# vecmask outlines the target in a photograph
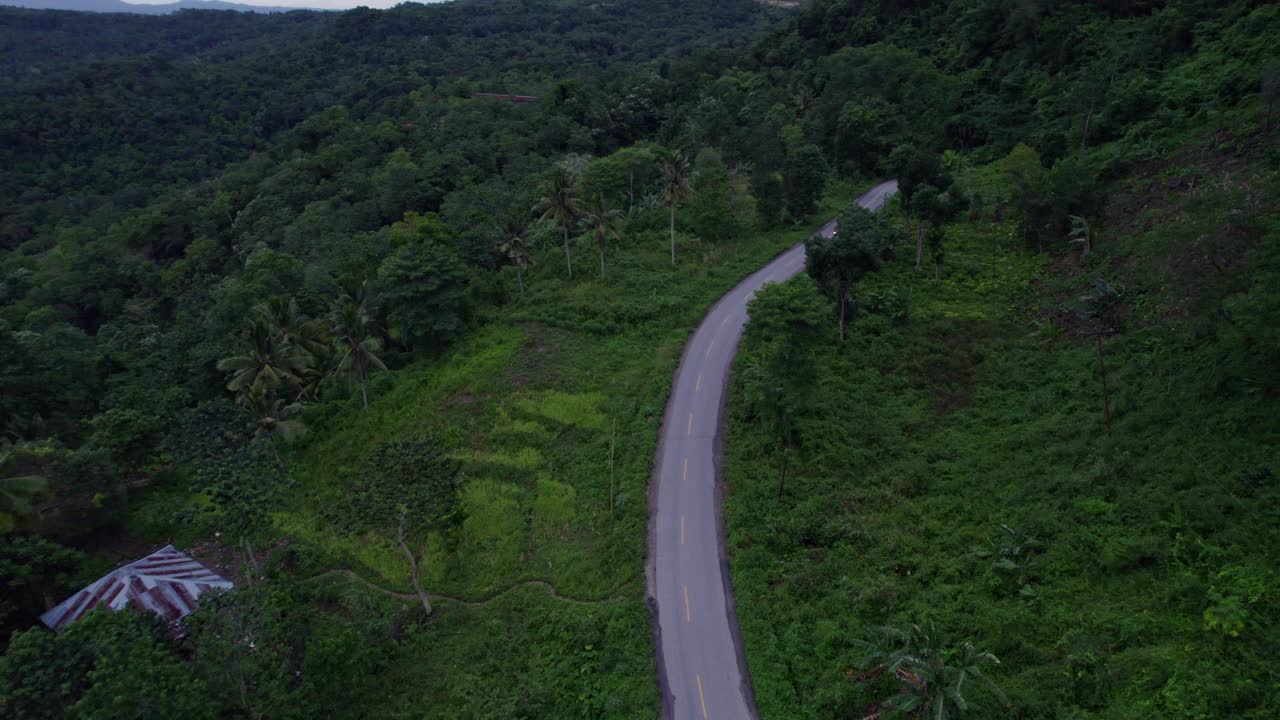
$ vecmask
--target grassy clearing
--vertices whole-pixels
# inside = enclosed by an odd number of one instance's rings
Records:
[[[1276,717],[1280,707],[1273,653],[1280,635],[1278,484],[1280,425],[1273,394],[1248,361],[1259,349],[1235,338],[1251,334],[1242,309],[1226,324],[1217,309],[1267,296],[1253,278],[1275,276],[1274,177],[1248,169],[1232,183],[1169,196],[1159,223],[1122,212],[1113,217],[1097,253],[1086,261],[1065,253],[1044,264],[1007,237],[1008,226],[964,222],[948,228],[947,262],[940,282],[900,259],[867,280],[865,290],[910,296],[911,318],[900,326],[874,314],[857,319],[845,346],[820,348],[819,401],[800,425],[801,448],[783,502],[776,500],[779,463],[745,407],[740,382],[734,383],[726,460],[728,544],[740,619],[760,707],[765,718],[852,717],[893,691],[859,681],[860,641],[869,627],[931,622],[952,642],[970,639],[1003,661],[992,674],[1013,701],[1007,713],[975,687],[976,716],[1033,718]],[[1105,341],[1113,429],[1104,424],[1098,356],[1093,342],[1044,324],[1085,293],[1095,277],[1124,287],[1123,333]],[[1007,568],[974,551],[1012,549],[1001,524],[1036,542]]]

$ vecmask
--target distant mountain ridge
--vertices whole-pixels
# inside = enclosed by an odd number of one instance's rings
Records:
[[[64,10],[105,13],[125,13],[151,15],[164,15],[187,9],[222,10],[262,13],[275,13],[302,10],[322,11],[326,8],[280,7],[259,6],[218,0],[178,0],[172,3],[154,4],[129,3],[122,0],[0,0],[0,6],[5,6],[41,10]]]

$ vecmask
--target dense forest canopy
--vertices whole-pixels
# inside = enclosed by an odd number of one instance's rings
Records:
[[[740,480],[751,508],[729,497],[736,579],[787,610],[750,602],[744,606],[744,633],[765,717],[852,717],[890,683],[819,619],[834,600],[814,589],[826,570],[788,562],[846,548],[860,531],[814,520],[826,497],[853,506],[841,468],[878,448],[898,485],[962,451],[928,438],[948,421],[919,409],[936,395],[945,406],[969,401],[932,376],[997,357],[1022,361],[989,397],[1013,397],[996,415],[972,422],[1030,428],[1013,407],[1070,375],[1044,367],[1104,335],[1116,348],[1205,369],[1186,390],[1241,430],[1238,468],[1222,458],[1214,469],[1273,499],[1277,5],[1249,0],[813,0],[801,8],[748,0],[458,0],[380,10],[260,14],[185,10],[165,17],[0,9],[0,624],[10,651],[0,660],[0,705],[22,717],[110,716],[111,700],[146,695],[154,686],[210,704],[155,708],[149,716],[333,717],[394,713],[432,698],[431,717],[646,717],[657,711],[647,616],[638,596],[609,604],[639,571],[643,552],[643,485],[673,359],[700,308],[749,268],[845,206],[854,187],[893,176],[901,189],[888,221],[850,211],[839,217],[848,231],[812,248],[805,279],[771,291],[754,307],[731,421],[751,434],[735,440],[794,457],[796,504],[763,500],[777,456],[753,456],[730,438],[729,459],[754,468]],[[1129,650],[1149,655],[1117,670],[1118,644],[1081,651],[1055,635],[1075,595],[1023,641],[999,634],[998,622],[956,627],[958,610],[913,616],[904,642],[937,649],[925,619],[1021,662],[1003,680],[1017,717],[1266,716],[1275,709],[1274,675],[1260,661],[1277,632],[1274,575],[1257,568],[1274,541],[1244,551],[1251,533],[1274,536],[1274,519],[1220,510],[1220,543],[1181,508],[1141,518],[1133,565],[1116,560],[1117,577],[1180,567],[1184,602],[1214,631],[1185,641],[1189,652],[1214,653],[1213,668],[1154,641]],[[213,549],[241,567],[244,589],[215,602],[175,653],[164,631],[143,618],[98,616],[57,637],[30,628],[47,605],[120,558],[109,549],[178,538]],[[1140,454],[1158,458],[1144,468],[1164,478],[1161,448],[1115,441],[1100,458],[1064,440],[1047,464],[1101,468],[1091,475],[1112,504]],[[1041,574],[1005,573],[1039,554],[1016,529],[992,541],[997,602],[1045,582]],[[557,580],[605,606],[571,618],[551,600],[501,599],[514,582]],[[468,667],[493,669],[499,641],[524,638],[516,672],[479,697]],[[465,600],[518,604],[444,616],[437,627],[424,614],[436,582]],[[300,580],[349,573],[396,587],[411,607],[375,593]],[[858,621],[903,622],[906,604],[881,593]],[[896,701],[902,713],[964,710],[939,696]],[[615,497],[615,445],[635,442],[622,481],[640,483]],[[409,691],[419,661],[438,668],[421,696]],[[850,409],[906,393],[874,420]],[[1240,664],[1240,700],[1228,699],[1224,667]],[[1019,356],[1031,322],[1050,345]],[[235,633],[262,638],[260,656],[226,641]],[[918,434],[931,459],[896,454]],[[1070,693],[1035,675],[1077,674]],[[147,666],[147,681],[129,685],[119,667]],[[910,526],[914,505],[886,507],[884,513]],[[370,681],[348,697],[334,696],[351,676]],[[976,603],[975,615],[1004,618],[1005,606]],[[967,467],[1020,449],[993,445]],[[606,486],[580,480],[608,461]],[[1148,549],[1163,531],[1177,558]],[[57,710],[33,701],[59,684]],[[779,528],[762,540],[741,527]]]

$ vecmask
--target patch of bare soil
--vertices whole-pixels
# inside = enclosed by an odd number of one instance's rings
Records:
[[[1060,281],[1040,288],[1040,314],[1054,341],[1093,342],[1093,333],[1123,330],[1126,320],[1175,324],[1188,318],[1194,310],[1247,283],[1249,253],[1263,235],[1265,217],[1280,207],[1275,178],[1259,160],[1262,154],[1240,150],[1265,142],[1261,137],[1231,138],[1221,132],[1207,134],[1200,145],[1136,166],[1128,178],[1112,187],[1100,219],[1099,249],[1106,255],[1105,265],[1094,264],[1076,252],[1061,254],[1050,263],[1047,273]],[[1124,284],[1152,289],[1141,312],[1136,312]],[[1114,283],[1120,294],[1098,312],[1098,300],[1107,293],[1098,280]],[[1130,252],[1113,252],[1109,243],[1124,244]],[[1217,149],[1234,145],[1233,153]]]

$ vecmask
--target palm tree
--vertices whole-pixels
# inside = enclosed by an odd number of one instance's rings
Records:
[[[569,231],[580,212],[577,190],[573,185],[573,176],[564,168],[558,165],[553,168],[553,173],[544,186],[543,195],[534,206],[533,211],[540,214],[540,220],[553,222],[561,227],[564,237],[566,257],[569,278],[572,279],[572,267],[569,240]]]
[[[308,358],[278,336],[264,320],[255,317],[244,335],[246,350],[243,354],[223,359],[216,364],[218,369],[232,374],[226,387],[237,395],[238,402],[245,406],[248,396],[252,393],[274,392],[283,387],[295,389],[304,385],[300,374],[309,364]]]
[[[296,389],[296,396],[300,399],[314,399],[321,383],[326,376],[325,369],[329,366],[333,353],[333,346],[321,319],[312,319],[302,312],[295,298],[276,297],[256,307],[257,315],[267,324],[277,341],[292,348],[294,352],[304,356],[308,363],[297,372],[299,379]]]
[[[584,221],[599,249],[601,278],[602,283],[605,279],[605,242],[610,236],[618,240],[619,234],[616,228],[617,219],[621,213],[617,210],[608,208],[601,195],[597,195],[584,216]]]
[[[14,529],[19,521],[30,518],[36,514],[35,502],[48,495],[48,481],[43,477],[35,475],[0,477],[0,533],[6,533]],[[6,467],[14,455],[10,449],[0,450],[0,468]]]
[[[276,297],[258,306],[257,311],[259,315],[279,338],[289,345],[316,358],[323,357],[328,340],[324,335],[324,326],[319,320],[310,318],[300,310],[297,300],[293,298]]]
[[[377,356],[383,348],[381,339],[374,335],[375,324],[365,302],[365,292],[357,292],[358,298],[344,292],[333,304],[329,317],[331,331],[336,340],[341,355],[335,371],[355,380],[360,386],[364,409],[368,410],[367,379],[370,368],[386,370],[386,364]]]
[[[246,399],[245,406],[254,414],[257,423],[255,433],[257,437],[267,438],[279,468],[283,474],[286,469],[276,444],[271,440],[278,436],[286,442],[291,442],[302,437],[306,432],[306,425],[295,416],[303,409],[300,402],[288,402],[278,397],[273,391],[258,388],[251,391]]]
[[[525,298],[522,274],[530,265],[532,247],[527,234],[527,223],[521,218],[513,214],[498,225],[497,230],[499,237],[498,250],[514,263],[516,269],[521,299]]]
[[[662,169],[664,178],[663,191],[663,200],[668,204],[670,211],[671,258],[673,267],[675,264],[675,238],[674,221],[676,205],[688,198],[692,192],[690,176],[691,172],[689,161],[684,153],[680,151],[674,151],[669,158],[663,162]]]

